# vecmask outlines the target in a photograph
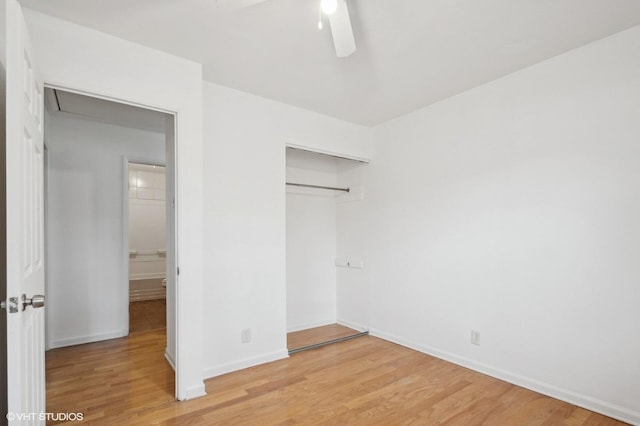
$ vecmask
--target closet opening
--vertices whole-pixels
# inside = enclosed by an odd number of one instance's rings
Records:
[[[362,174],[367,164],[360,161],[291,147],[286,148],[286,220],[287,344],[289,355],[369,334],[366,317],[360,315],[363,298],[351,293],[348,283],[352,280],[361,280],[364,267],[361,239],[353,231],[351,211],[353,204],[363,202]]]

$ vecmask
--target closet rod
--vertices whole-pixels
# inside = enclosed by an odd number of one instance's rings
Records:
[[[350,192],[350,188],[343,188],[333,187],[314,185],[307,184],[297,183],[286,182],[286,185],[293,186],[312,188],[322,189],[333,190],[337,191]]]

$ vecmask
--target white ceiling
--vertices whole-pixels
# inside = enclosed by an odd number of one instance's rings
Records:
[[[474,87],[535,63],[640,23],[640,0],[348,0],[358,51],[348,58],[337,59],[327,24],[322,32],[317,29],[319,0],[269,0],[244,8],[223,7],[215,0],[21,0],[24,6],[202,63],[206,80],[361,124],[374,125]],[[238,2],[255,3],[255,0],[226,0],[222,3]]]

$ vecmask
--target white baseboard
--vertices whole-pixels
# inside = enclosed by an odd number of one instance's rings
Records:
[[[146,273],[130,274],[129,279],[131,281],[139,280],[156,279],[162,279],[166,278],[166,272],[160,272],[156,273]]]
[[[204,383],[202,383],[198,385],[187,389],[185,397],[180,399],[181,400],[189,400],[201,397],[206,395],[205,387]]]
[[[463,357],[444,351],[415,343],[398,336],[376,329],[370,329],[371,335],[444,360],[519,386],[584,408],[632,424],[640,425],[640,413],[614,404],[564,389],[530,378],[522,376]]]
[[[301,324],[292,326],[288,326],[287,331],[288,333],[293,332],[324,326],[333,324],[337,323],[335,319],[330,319],[328,320],[320,321],[316,322]]]
[[[175,373],[176,369],[176,365],[174,357],[170,353],[168,350],[168,348],[165,348],[164,356],[174,371]]]
[[[107,340],[124,337],[128,335],[128,332],[125,330],[118,331],[106,333],[94,334],[86,336],[81,336],[77,337],[52,340],[48,346],[48,349],[52,349],[70,346]]]
[[[338,324],[351,328],[360,332],[368,331],[368,327],[364,326],[364,325],[353,322],[347,320],[343,320],[339,319],[337,322]]]
[[[243,359],[220,365],[211,367],[205,369],[203,374],[205,379],[240,370],[262,364],[284,359],[289,357],[287,348],[282,350],[257,356]]]
[[[155,289],[133,290],[129,292],[129,302],[137,302],[144,301],[159,300],[166,299],[166,289],[163,287]]]

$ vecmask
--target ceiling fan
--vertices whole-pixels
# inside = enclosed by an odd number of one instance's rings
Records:
[[[355,41],[346,0],[320,0],[320,5],[318,27],[321,31],[322,27],[322,14],[328,17],[333,38],[336,54],[340,58],[347,57],[354,53],[356,49]],[[252,6],[267,0],[216,0],[218,4],[237,9]]]

